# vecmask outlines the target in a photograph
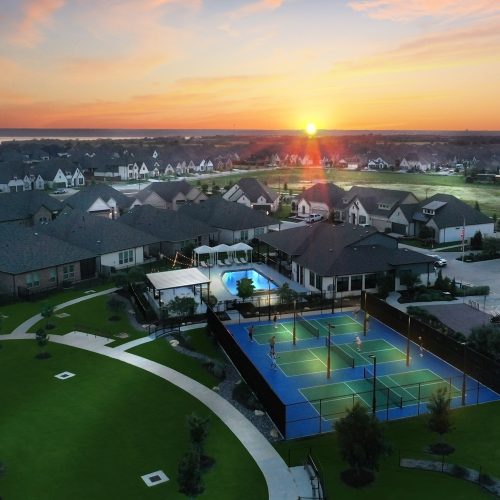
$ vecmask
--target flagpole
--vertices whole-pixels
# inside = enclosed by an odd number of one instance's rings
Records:
[[[465,217],[463,217],[463,225],[461,233],[462,245],[462,262],[464,262],[465,255]]]

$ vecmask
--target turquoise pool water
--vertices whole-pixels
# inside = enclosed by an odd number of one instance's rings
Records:
[[[255,287],[255,292],[262,291],[274,290],[279,287],[271,280],[254,269],[246,269],[248,270],[232,271],[228,271],[223,274],[221,280],[230,293],[237,296],[237,282],[243,278],[247,278],[251,279]]]

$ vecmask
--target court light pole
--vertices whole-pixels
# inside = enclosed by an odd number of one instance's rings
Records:
[[[271,283],[269,279],[268,280],[268,303],[269,301],[268,308],[268,320],[271,321]]]
[[[331,377],[331,327],[332,327],[331,323],[328,323],[328,338],[327,359],[327,378],[330,379]]]
[[[411,321],[411,317],[412,316],[408,315],[407,338],[407,342],[406,357],[406,366],[409,367],[410,363],[410,335]]]
[[[372,412],[373,416],[375,416],[376,410],[376,355],[370,354],[369,356],[373,361],[373,381],[372,402]]]
[[[296,299],[294,299],[293,304],[294,308],[293,309],[293,333],[292,331],[293,337],[293,345],[296,345]]]
[[[467,342],[463,341],[465,342],[460,342],[463,347],[463,369],[462,390],[461,400],[462,406],[465,406],[466,400],[466,352]]]

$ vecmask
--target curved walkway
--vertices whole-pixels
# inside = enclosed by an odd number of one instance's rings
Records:
[[[278,453],[253,424],[227,401],[216,393],[194,380],[172,369],[128,352],[103,345],[101,336],[96,338],[91,335],[70,334],[62,336],[51,335],[52,342],[82,349],[109,357],[132,365],[156,375],[182,389],[202,402],[224,422],[240,441],[255,461],[262,472],[267,484],[269,500],[287,500],[299,498],[298,488],[291,471]],[[41,319],[40,313],[19,325],[11,334],[2,336],[2,340],[16,340],[33,339],[33,335],[24,332]],[[55,310],[101,295],[115,291],[117,289],[110,289],[105,291],[79,298],[56,306]]]

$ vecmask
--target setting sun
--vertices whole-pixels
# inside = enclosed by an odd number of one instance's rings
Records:
[[[312,136],[316,134],[317,130],[317,128],[315,124],[313,123],[308,123],[306,127],[306,133],[310,136]]]

